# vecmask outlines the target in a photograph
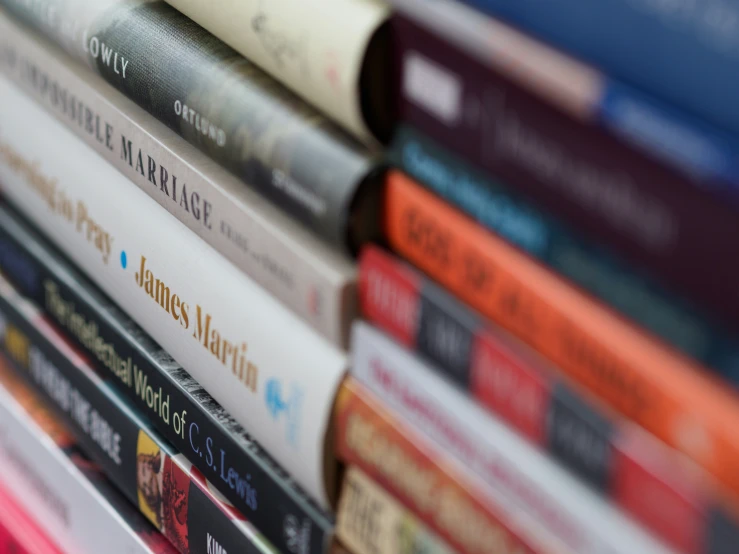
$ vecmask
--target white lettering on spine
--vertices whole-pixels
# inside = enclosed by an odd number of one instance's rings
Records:
[[[127,67],[130,61],[126,59],[111,47],[100,41],[97,36],[91,36],[88,41],[86,33],[83,38],[84,40],[84,50],[90,54],[94,60],[101,59],[105,66],[110,67],[112,65],[114,73],[120,75],[125,79]]]
[[[226,146],[226,134],[224,130],[215,125],[197,111],[180,100],[176,99],[173,106],[176,115],[182,117],[183,120],[195,128],[196,131],[209,138],[220,147]]]
[[[223,547],[207,532],[207,554],[227,554],[227,550]]]

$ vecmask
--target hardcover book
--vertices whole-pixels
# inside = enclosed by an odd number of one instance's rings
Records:
[[[389,10],[384,0],[218,0],[214,2],[202,2],[198,0],[166,0],[170,4],[229,45],[363,140],[374,137],[387,140],[392,124],[392,102],[387,64],[390,53],[390,34],[386,24]]]
[[[1,8],[75,57],[130,99],[297,220],[337,248],[346,251],[377,234],[376,213],[363,218],[364,209],[371,211],[380,184],[374,176],[375,164],[373,154],[253,64],[162,0],[48,0],[41,6],[20,0],[1,0]],[[128,161],[134,169],[148,175],[150,160],[134,158],[134,151]],[[183,184],[178,191],[171,182],[171,194],[183,202],[193,202],[192,192],[187,198]],[[152,167],[155,182],[161,187],[161,178]]]
[[[350,324],[356,315],[354,262],[347,255],[336,251],[289,216],[169,129],[97,76],[0,13],[0,69],[27,93],[174,216],[332,342],[346,348]]]

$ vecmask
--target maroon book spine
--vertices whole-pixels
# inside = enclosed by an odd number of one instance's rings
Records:
[[[612,248],[633,264],[643,268],[668,287],[704,306],[734,329],[739,329],[739,214],[680,173],[637,152],[617,138],[592,125],[577,121],[540,97],[399,13],[393,19],[397,58],[399,113],[402,120],[503,182],[530,201],[569,223],[573,228]],[[402,164],[414,164],[415,172],[436,170],[432,159],[413,159],[406,151]]]

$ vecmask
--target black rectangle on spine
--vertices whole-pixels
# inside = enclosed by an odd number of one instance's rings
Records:
[[[276,548],[293,554],[326,552],[333,533],[333,518],[317,507],[280,468],[209,395],[201,386],[127,316],[39,235],[37,231],[10,207],[2,203],[0,207],[0,262],[7,278],[42,309],[64,334],[80,347],[119,391],[153,422],[157,430],[194,464],[204,475]],[[112,358],[129,366],[148,379],[147,384],[169,398],[170,414],[187,412],[187,428],[179,433],[163,421],[136,390],[136,385],[114,376],[107,362]],[[81,333],[72,333],[59,318],[61,311],[53,308],[63,303],[65,311],[75,310],[76,329],[86,329]],[[287,533],[287,529],[299,529],[301,534]]]
[[[611,462],[613,458],[612,438],[614,431],[612,424],[602,416],[593,410],[563,384],[559,382],[552,392],[552,399],[546,423],[547,445],[550,452],[578,475],[596,488],[605,495],[609,494],[609,476],[611,472]]]
[[[708,554],[736,554],[739,543],[739,527],[726,514],[719,510],[710,510],[708,517],[707,531],[705,534],[708,544],[704,545],[702,550]]]
[[[416,349],[424,356],[445,370],[447,375],[466,390],[469,389],[472,350],[475,330],[479,327],[479,322],[475,320],[469,312],[460,306],[430,282],[425,282],[420,297],[420,320],[416,340]]]

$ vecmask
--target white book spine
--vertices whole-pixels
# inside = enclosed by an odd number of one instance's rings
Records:
[[[198,0],[166,0],[170,4],[355,134],[365,140],[372,137],[362,115],[360,92],[360,74],[368,45],[373,33],[388,17],[389,9],[384,0],[220,0],[209,2]]]
[[[576,552],[626,554],[667,553],[668,549],[576,478],[476,404],[466,395],[411,353],[366,323],[356,322],[352,332],[352,374],[385,402],[387,407],[476,475],[487,485],[490,496],[501,504],[524,512],[550,533]]]
[[[0,70],[133,182],[197,234],[334,344],[345,348],[351,321],[356,315],[355,289],[356,268],[354,263],[325,244],[260,195],[125,97],[102,79],[58,51],[42,43],[4,15],[0,14]],[[173,182],[198,199],[200,209],[173,200],[170,191]],[[146,171],[138,171],[135,164],[140,151]],[[148,172],[151,163],[155,169],[157,187]],[[170,185],[162,186],[162,174],[167,176]]]
[[[4,387],[0,386],[0,462],[3,468],[0,480],[24,509],[39,521],[49,536],[65,551],[70,553],[89,552],[102,552],[114,554],[152,553],[140,535],[121,518],[116,509],[75,464],[33,420],[25,410]]]
[[[326,507],[330,504],[333,462],[323,454],[334,397],[346,368],[346,357],[209,246],[127,179],[6,79],[0,78],[0,183],[3,193],[192,375],[303,487]]]

